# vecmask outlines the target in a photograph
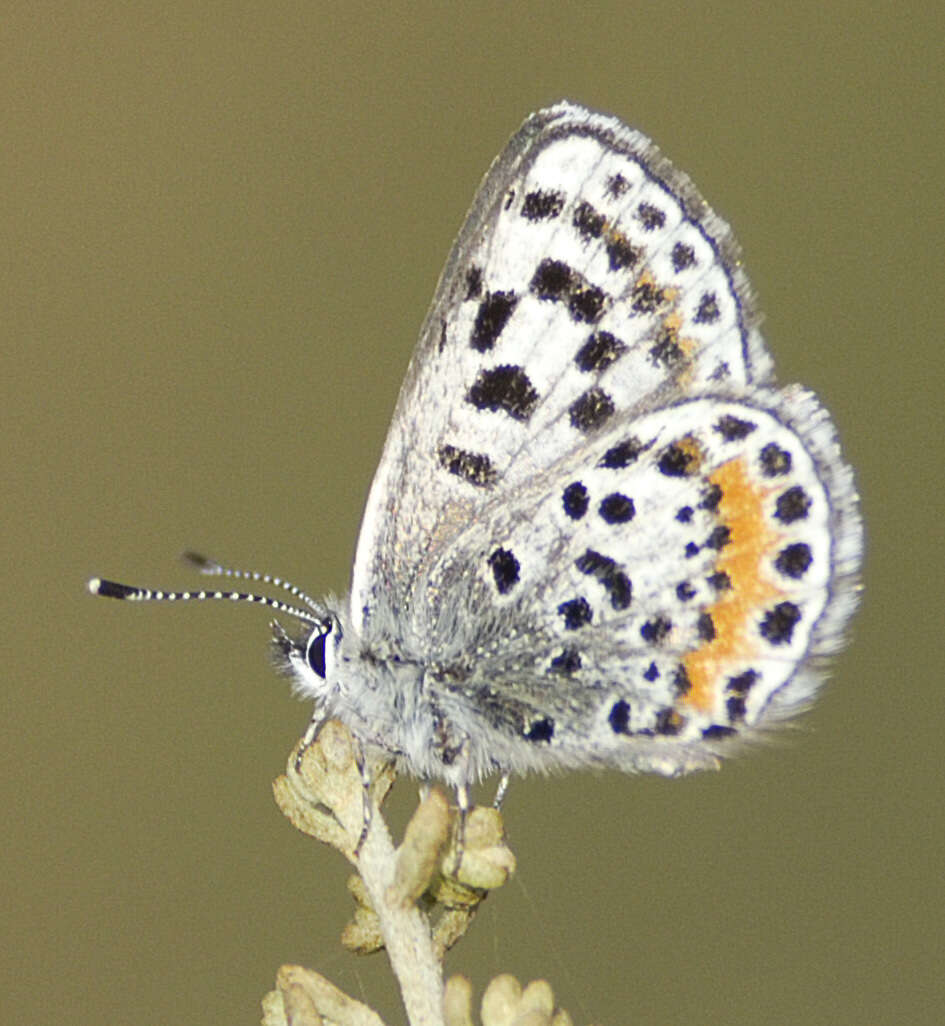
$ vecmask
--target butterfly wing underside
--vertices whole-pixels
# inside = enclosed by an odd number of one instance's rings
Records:
[[[417,579],[476,513],[610,424],[704,387],[733,390],[766,380],[770,362],[755,328],[750,293],[729,228],[710,211],[686,176],[672,167],[646,137],[613,119],[564,102],[528,118],[486,175],[444,269],[403,385],[363,519],[353,574],[351,612],[357,626],[368,630],[371,617],[406,614]]]
[[[671,773],[713,764],[717,753],[754,728],[787,716],[809,701],[819,680],[815,657],[834,649],[852,610],[861,539],[855,492],[829,419],[814,397],[796,387],[777,392],[731,232],[645,136],[609,118],[563,102],[528,119],[487,173],[447,262],[407,373],[366,509],[353,574],[351,618],[367,644],[426,666],[431,699],[460,737],[472,738],[477,772],[597,763]]]

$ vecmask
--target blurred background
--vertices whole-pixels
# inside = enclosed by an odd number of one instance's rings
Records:
[[[83,589],[93,573],[166,588],[196,583],[176,555],[194,547],[231,564],[286,574],[313,593],[346,590],[362,507],[403,373],[441,266],[483,172],[528,111],[565,96],[614,113],[650,134],[737,230],[781,380],[812,386],[832,410],[860,484],[869,538],[865,601],[823,699],[786,742],[685,781],[582,775],[517,782],[505,808],[519,876],[491,898],[448,964],[481,987],[498,971],[548,979],[576,1023],[939,1023],[943,996],[942,406],[943,180],[944,15],[932,3],[655,4],[421,3],[102,3],[5,5],[0,176],[3,512],[3,814],[0,1021],[251,1024],[281,962],[311,965],[397,1023],[403,1016],[383,956],[359,960],[337,944],[350,907],[341,857],[296,834],[275,808],[269,786],[310,715],[269,668],[267,615],[250,607],[138,607],[95,601]],[[409,810],[415,790],[404,781],[395,818]]]

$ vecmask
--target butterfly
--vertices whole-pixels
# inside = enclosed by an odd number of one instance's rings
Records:
[[[204,573],[255,580],[289,591],[295,605],[270,596],[221,591],[160,592],[95,578],[88,586],[96,594],[130,600],[236,597],[263,603],[300,622],[298,634],[273,625],[276,652],[300,694],[316,702],[310,737],[329,716],[342,720],[362,745],[389,754],[414,775],[464,788],[489,775],[599,766],[674,775],[708,767],[809,705],[857,603],[863,541],[857,492],[828,413],[809,391],[775,385],[753,297],[731,231],[646,136],[605,115],[563,101],[528,117],[486,174],[442,273],[403,384],[364,513],[348,597],[318,600],[276,577],[233,570],[193,556]]]

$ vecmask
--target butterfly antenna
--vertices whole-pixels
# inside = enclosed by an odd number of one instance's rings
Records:
[[[246,580],[275,587],[286,591],[324,620],[326,611],[323,605],[294,584],[282,578],[259,572],[226,567],[211,558],[192,551],[187,551],[182,554],[182,559],[201,573],[210,576],[221,576],[235,580]]]
[[[88,591],[94,595],[135,602],[154,601],[179,602],[192,601],[223,600],[259,604],[312,625],[322,626],[325,620],[313,611],[302,609],[270,596],[233,591],[214,590],[184,591],[166,591],[126,585],[112,580],[97,578],[92,578],[87,582]],[[300,593],[299,598],[305,599]]]

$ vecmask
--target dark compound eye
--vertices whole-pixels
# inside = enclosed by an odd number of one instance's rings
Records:
[[[318,676],[324,679],[326,675],[326,659],[325,654],[327,637],[331,631],[330,623],[324,632],[313,636],[309,642],[306,654],[306,658],[309,666]]]

